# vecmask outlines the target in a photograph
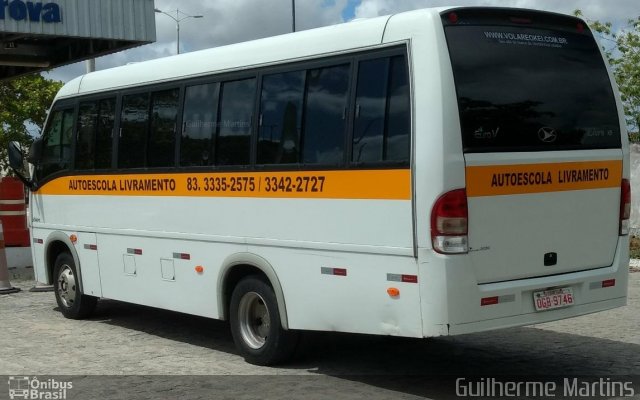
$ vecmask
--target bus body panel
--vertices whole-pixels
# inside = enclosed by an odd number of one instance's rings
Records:
[[[128,302],[213,318],[220,318],[220,312],[215,290],[219,270],[225,255],[245,251],[246,247],[242,244],[216,243],[124,235],[98,234],[99,249],[104,247],[104,251],[98,251],[100,260],[103,292],[105,297]],[[202,266],[204,270],[201,274],[195,270],[195,266]],[[182,259],[182,254],[189,254],[189,259]]]
[[[360,333],[413,337],[422,337],[422,322],[420,316],[420,299],[419,284],[411,282],[400,282],[388,276],[417,275],[417,266],[414,258],[410,256],[402,256],[307,250],[266,246],[249,246],[248,250],[268,260],[277,266],[277,271],[284,293],[290,329],[295,329]],[[399,290],[399,296],[393,297],[386,292],[391,286]],[[329,271],[335,268],[342,270],[347,275],[333,274]]]
[[[305,248],[356,250],[364,252],[412,255],[411,206],[410,201],[400,200],[385,201],[381,200],[291,199],[213,198],[122,196],[82,196],[47,195],[41,209],[33,213],[43,221],[34,223],[35,227],[55,226],[64,229],[84,230],[91,228],[99,233],[134,233],[141,236],[175,237],[232,243],[250,241],[257,244]],[[363,227],[361,232],[354,232],[353,226]],[[73,219],[83,221],[82,224],[73,223]],[[88,202],[92,203],[90,207],[82,206]],[[228,212],[232,206],[236,211]]]
[[[32,244],[31,249],[34,271],[34,276],[37,282],[40,282],[49,285],[53,283],[48,273],[48,265],[45,252],[45,247],[46,231],[31,226],[29,229],[32,237]],[[31,196],[29,205],[30,204],[33,208],[35,196]]]
[[[478,330],[486,330],[521,325],[524,320],[529,324],[546,322],[591,313],[625,305],[628,286],[628,238],[620,238],[613,264],[607,267],[564,274],[489,284],[478,285],[474,276],[468,273],[470,266],[469,262],[459,262],[448,260],[447,265],[448,279],[453,283],[449,285],[450,290],[447,303],[450,311],[451,334],[468,333]],[[537,312],[534,306],[534,292],[557,287],[572,287],[575,302],[573,306]],[[501,299],[498,304],[482,306],[481,299],[497,296]],[[614,286],[603,288],[603,281],[615,280]]]
[[[384,38],[385,42],[393,42],[407,37],[411,38],[410,47],[413,93],[414,142],[413,153],[414,195],[416,204],[415,221],[418,255],[423,333],[425,337],[448,335],[450,327],[450,305],[441,299],[447,298],[452,286],[448,279],[446,264],[448,256],[435,255],[431,249],[430,216],[432,205],[442,193],[465,186],[465,163],[461,148],[460,126],[455,96],[450,94],[454,84],[443,31],[438,13],[432,10],[423,10],[395,15],[389,21]]]
[[[415,145],[415,165],[417,209],[416,219],[421,277],[430,277],[421,281],[422,309],[425,336],[462,333],[520,325],[525,321],[543,322],[612,308],[624,303],[627,289],[627,237],[618,237],[620,186],[580,190],[499,196],[469,197],[469,239],[470,253],[466,255],[439,255],[431,250],[429,217],[433,202],[441,194],[453,189],[469,187],[468,168],[478,166],[507,166],[511,164],[531,164],[537,166],[557,162],[581,162],[588,167],[590,163],[609,162],[616,168],[616,179],[628,178],[628,151],[623,123],[620,119],[622,146],[617,149],[545,153],[492,153],[464,154],[453,73],[443,28],[438,14],[431,14],[433,24],[422,24],[428,32],[413,33],[411,43],[412,66],[413,71],[429,71],[422,74],[414,73]],[[552,287],[574,287],[576,306],[535,313],[532,293]],[[408,17],[404,24],[393,24],[402,20],[403,15],[395,15],[390,20],[384,39],[394,40],[404,35],[402,26],[412,26]],[[481,306],[481,298],[505,295],[511,301],[491,307]],[[543,255],[557,251],[558,262],[553,266],[544,266]],[[616,279],[615,287],[590,289],[609,279]],[[618,116],[622,115],[618,93],[614,90]],[[497,286],[486,283],[506,280]],[[432,282],[448,282],[438,287]],[[490,244],[494,241],[498,244],[498,250]]]
[[[202,241],[168,239],[120,234],[97,234],[97,250],[81,250],[94,242],[95,235],[70,230],[61,232],[79,237],[76,243],[84,293],[127,302],[212,318],[222,318],[221,305],[216,302],[215,286],[225,255],[248,253],[264,258],[277,266],[276,273],[283,288],[288,317],[287,323],[290,329],[318,330],[414,337],[422,337],[419,284],[412,282],[400,282],[395,278],[405,275],[417,276],[416,260],[409,255],[402,256],[316,250],[283,246],[262,246]],[[91,263],[98,254],[100,262],[101,295],[93,291],[93,272]],[[386,290],[391,287],[399,289],[401,295],[394,297],[389,295]],[[343,269],[346,273],[330,274],[327,269]],[[46,236],[50,230],[38,230],[38,234]],[[205,272],[197,273],[195,266],[202,266]],[[314,312],[308,312],[309,305],[314,305]],[[188,254],[188,260],[179,257]],[[164,268],[169,263],[171,270]]]
[[[469,255],[478,283],[499,282],[611,266],[618,242],[620,195],[620,185],[622,170],[622,152],[618,149],[558,154],[532,153],[466,154],[467,168],[477,167],[495,169],[494,180],[506,171],[524,171],[525,175],[533,171],[541,171],[537,176],[551,177],[555,182],[564,179],[562,175],[585,170],[593,171],[601,165],[619,168],[615,177],[613,169],[609,172],[616,183],[615,187],[560,191],[546,191],[539,193],[499,194],[473,197],[469,194]],[[544,256],[551,252],[556,259],[546,263]],[[475,183],[467,182],[468,190]],[[486,187],[489,191],[502,189]],[[514,186],[505,190],[519,190]]]
[[[83,293],[97,297],[102,297],[102,287],[97,247],[98,249],[97,235],[92,232],[76,232],[77,239],[76,248],[77,256],[82,267],[81,273]]]
[[[418,337],[422,337],[418,284],[389,280],[388,275],[417,275],[416,263],[412,255],[411,206],[409,201],[217,198],[91,196],[48,195],[36,215],[41,221],[36,226],[56,225],[59,230],[78,237],[76,245],[85,292],[93,295],[93,257],[99,257],[102,297],[213,318],[222,318],[221,305],[217,303],[215,289],[219,273],[228,257],[234,254],[247,252],[264,258],[273,266],[283,288],[288,314],[288,324],[291,329],[325,330]],[[346,269],[347,276],[323,274],[323,268]],[[97,232],[96,251],[84,248],[93,243],[94,235],[81,232],[89,227]],[[323,305],[313,313],[301,312],[311,302]],[[396,299],[385,291],[390,287],[397,287],[401,293]],[[354,232],[353,226],[363,227],[369,235]],[[46,238],[50,230],[36,228],[39,235]],[[82,220],[84,226],[74,226],[71,217]],[[168,277],[162,267],[170,264],[172,273]],[[199,274],[193,269],[199,265],[204,267],[204,273]],[[179,259],[182,254],[188,255],[188,260]],[[92,207],[82,207],[88,200]],[[238,212],[229,213],[231,206]]]
[[[617,114],[617,107],[608,72],[597,44],[573,19],[530,12],[505,10],[488,16],[485,10],[460,10],[451,23],[444,23],[456,84],[465,158],[469,221],[469,255],[478,284],[504,281],[611,266],[618,240],[620,197],[623,168],[620,136],[625,134]],[[514,20],[528,20],[527,24],[517,24]]]

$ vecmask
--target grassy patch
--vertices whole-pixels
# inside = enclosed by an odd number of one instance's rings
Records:
[[[630,258],[635,259],[639,259],[640,257],[640,238],[636,237],[637,236],[632,236],[630,240]]]

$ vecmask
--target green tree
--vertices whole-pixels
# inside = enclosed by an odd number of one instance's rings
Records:
[[[28,130],[27,125],[32,130],[41,130],[45,121],[47,112],[56,93],[63,86],[62,82],[46,79],[40,75],[36,74],[0,82],[0,170],[8,170],[7,146],[10,141],[18,141],[26,148],[32,143],[33,137]]]
[[[613,31],[613,25],[609,22],[604,22],[586,19],[591,29],[599,34],[606,55],[611,66],[620,91],[626,117],[626,121],[629,129],[637,134],[640,128],[640,16],[629,20],[627,26],[617,31]],[[576,9],[575,16],[582,16],[582,12]]]

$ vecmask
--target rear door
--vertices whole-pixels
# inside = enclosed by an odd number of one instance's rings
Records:
[[[604,267],[612,264],[618,240],[621,178],[622,174],[621,128],[614,94],[604,61],[592,35],[579,19],[547,13],[500,9],[471,9],[443,13],[443,19],[456,85],[465,158],[469,217],[469,254],[479,283],[504,281]]]

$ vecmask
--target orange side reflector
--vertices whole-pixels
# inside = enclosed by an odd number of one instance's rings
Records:
[[[78,240],[76,235],[75,234],[71,234],[73,235],[70,235],[70,240],[74,245],[77,241]]]
[[[401,294],[400,293],[399,289],[392,287],[387,289],[387,293],[392,297],[397,297]]]
[[[204,269],[202,266],[199,265],[195,267],[195,271],[198,273],[203,273]]]

